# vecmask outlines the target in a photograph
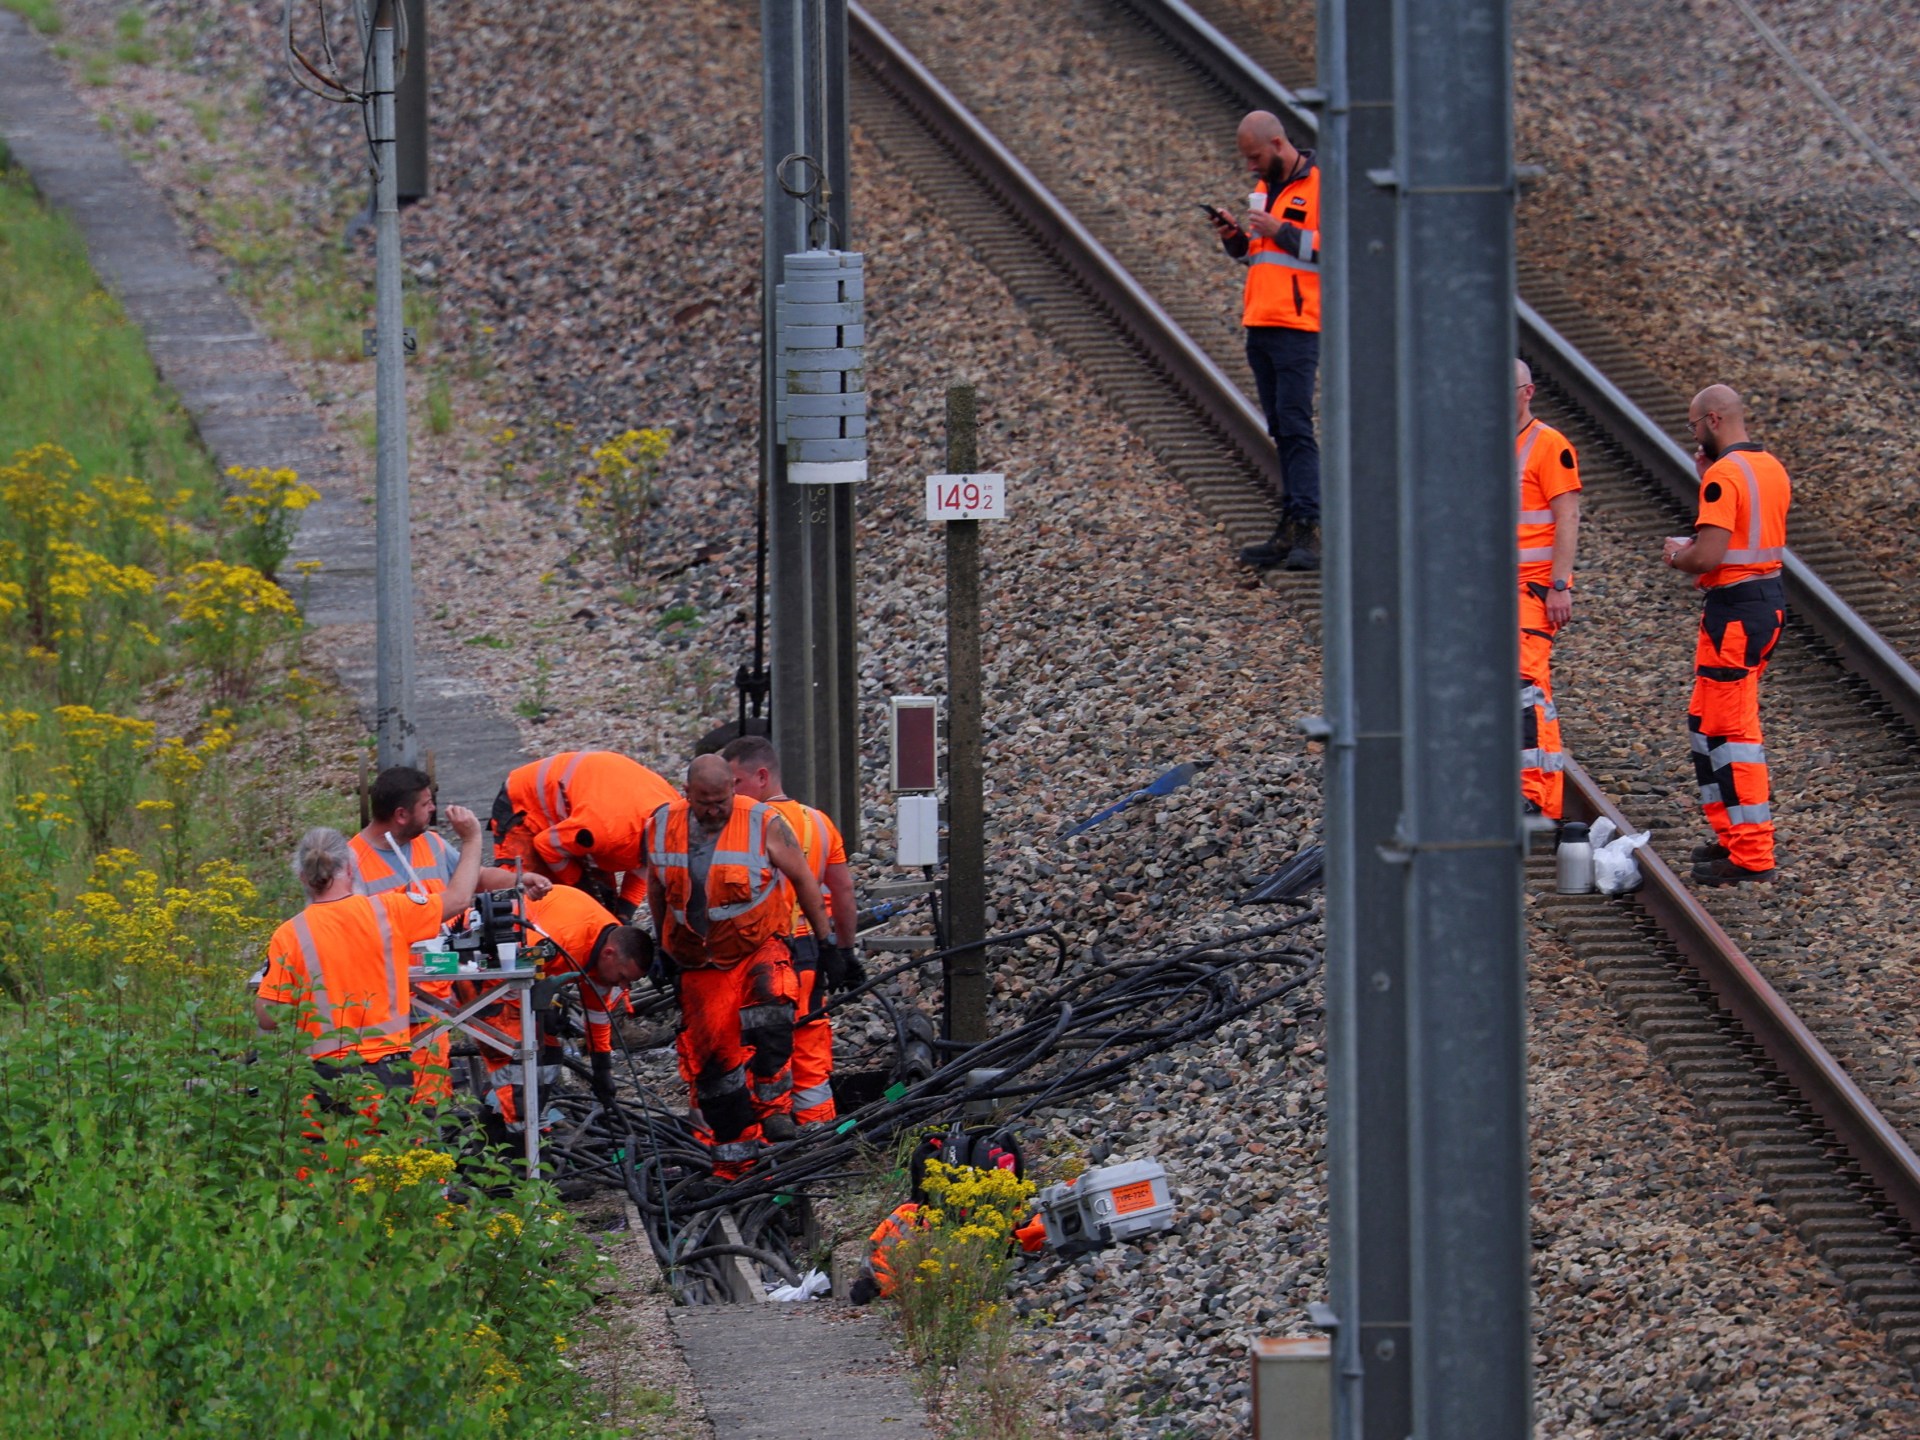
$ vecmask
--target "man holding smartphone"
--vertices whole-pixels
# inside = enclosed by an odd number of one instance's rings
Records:
[[[1313,412],[1320,332],[1319,175],[1313,152],[1295,149],[1274,113],[1254,110],[1239,124],[1236,143],[1256,183],[1245,217],[1237,223],[1225,211],[1206,207],[1225,252],[1248,268],[1242,298],[1248,358],[1270,434],[1278,451],[1283,483],[1280,523],[1270,540],[1241,550],[1241,561],[1262,569],[1315,570],[1319,564],[1320,476]]]

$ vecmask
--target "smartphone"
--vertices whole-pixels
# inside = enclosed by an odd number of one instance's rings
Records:
[[[1213,220],[1230,224],[1235,223],[1231,215],[1218,207],[1202,202],[1194,202]]]

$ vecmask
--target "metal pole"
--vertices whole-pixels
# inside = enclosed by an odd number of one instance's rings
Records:
[[[541,1120],[538,1065],[540,1054],[538,1013],[535,1008],[533,985],[519,986],[522,1017],[519,1056],[523,1078],[523,1097],[524,1151],[527,1178],[534,1179],[539,1176]]]
[[[374,18],[373,148],[376,166],[376,410],[377,438],[376,569],[377,638],[376,731],[380,766],[415,763],[413,622],[401,266],[395,158],[395,0],[381,0]]]
[[[857,644],[854,573],[855,498],[853,485],[794,486],[786,479],[786,456],[774,439],[773,386],[764,386],[762,467],[768,488],[772,707],[775,743],[785,760],[788,791],[835,814],[851,847],[858,845],[860,815]],[[762,0],[764,130],[763,341],[767,375],[780,363],[774,296],[786,254],[809,248],[845,248],[849,231],[849,142],[847,134],[847,21],[845,0]],[[807,156],[819,167],[825,223],[781,186],[780,163],[794,154]],[[786,173],[790,181],[801,182],[815,173],[797,161]]]
[[[976,520],[946,521],[948,693],[949,720],[947,914],[949,947],[967,945],[985,938],[984,807],[980,611],[980,522]],[[947,1039],[967,1043],[983,1042],[987,1037],[987,984],[984,952],[978,949],[944,961]],[[947,473],[972,473],[978,470],[975,390],[970,384],[956,384],[947,389]]]
[[[1327,755],[1327,980],[1329,1080],[1330,1289],[1339,1327],[1333,1338],[1335,1434],[1342,1440],[1401,1440],[1412,1430],[1407,1097],[1405,870],[1381,858],[1396,830],[1402,803],[1400,652],[1403,621],[1399,569],[1395,283],[1396,217],[1393,193],[1367,177],[1394,163],[1392,0],[1323,0],[1318,35],[1320,85],[1329,102],[1321,125],[1323,304],[1322,434],[1327,479],[1323,515],[1324,679],[1330,739]]]
[[[1404,613],[1405,820],[1399,853],[1408,867],[1409,1154],[1412,1191],[1413,1427],[1422,1440],[1511,1440],[1531,1434],[1524,950],[1521,919],[1523,838],[1519,796],[1512,374],[1515,340],[1510,26],[1507,0],[1397,0],[1394,31],[1398,220],[1400,563]]]

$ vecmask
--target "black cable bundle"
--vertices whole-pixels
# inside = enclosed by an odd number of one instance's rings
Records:
[[[713,1181],[711,1156],[683,1112],[669,1109],[649,1095],[627,1057],[638,1100],[621,1100],[609,1109],[581,1094],[555,1097],[563,1118],[544,1149],[556,1179],[596,1182],[624,1188],[642,1214],[655,1254],[686,1301],[697,1303],[729,1298],[720,1268],[730,1256],[743,1256],[788,1283],[795,1283],[799,1225],[791,1199],[858,1173],[863,1150],[887,1146],[909,1129],[950,1124],[974,1101],[992,1102],[1001,1125],[1108,1086],[1133,1066],[1285,997],[1299,997],[1319,965],[1318,953],[1280,943],[1282,934],[1319,917],[1314,911],[1155,958],[1109,960],[1095,948],[1092,967],[1063,979],[1065,944],[1050,929],[1025,930],[983,942],[996,947],[1040,936],[1060,949],[1053,983],[1022,1005],[1017,1022],[978,1046],[935,1042],[946,1057],[932,1075],[770,1150],[748,1175],[730,1183]],[[899,1009],[874,988],[907,970],[951,957],[951,951],[915,956],[828,1003],[828,1012],[873,992],[903,1043],[907,1033]],[[1262,981],[1243,994],[1241,975],[1260,966]],[[730,1216],[740,1239],[722,1235],[723,1216]]]

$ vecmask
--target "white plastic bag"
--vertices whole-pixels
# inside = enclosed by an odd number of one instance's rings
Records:
[[[1613,895],[1631,892],[1643,884],[1643,876],[1633,852],[1650,842],[1650,832],[1620,835],[1612,821],[1603,817],[1595,821],[1590,831],[1590,842],[1593,848],[1593,867],[1596,888],[1602,893]]]
[[[767,1292],[768,1300],[781,1302],[810,1300],[826,1294],[831,1284],[829,1277],[818,1269],[810,1269],[801,1276],[799,1285],[782,1285],[770,1288]]]

